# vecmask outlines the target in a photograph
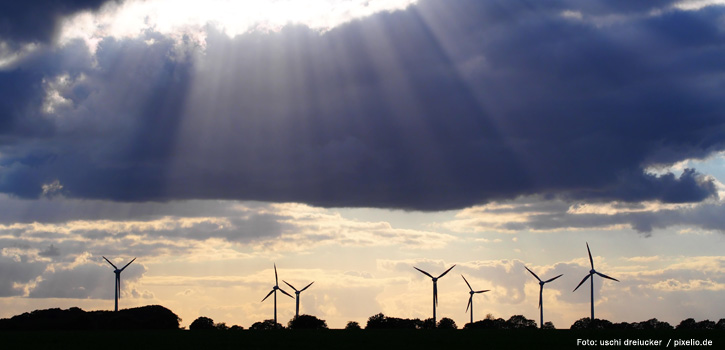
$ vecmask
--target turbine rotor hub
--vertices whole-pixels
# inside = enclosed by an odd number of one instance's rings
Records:
[[[591,275],[595,274],[596,271],[593,269],[591,269],[590,272]]]

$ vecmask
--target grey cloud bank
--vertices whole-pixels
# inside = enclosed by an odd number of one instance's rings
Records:
[[[65,197],[135,202],[198,199],[227,199],[306,203],[326,207],[372,207],[430,211],[457,208],[533,194],[587,201],[626,201],[697,202],[717,196],[713,181],[691,168],[678,177],[671,174],[656,176],[644,171],[649,166],[705,157],[724,149],[723,83],[719,76],[725,39],[718,25],[725,9],[717,5],[694,11],[667,10],[652,16],[650,2],[552,2],[545,7],[528,8],[516,2],[471,1],[423,1],[402,11],[382,13],[342,25],[322,34],[301,26],[287,26],[279,32],[252,32],[232,38],[209,29],[204,48],[188,45],[181,56],[178,42],[151,31],[136,39],[104,39],[93,57],[80,41],[41,52],[10,70],[0,72],[0,192],[24,198],[41,197],[43,185],[58,181]],[[50,93],[58,93],[60,103],[47,102]],[[606,17],[619,16],[618,20],[600,23]],[[39,110],[44,105],[53,107],[50,113]]]

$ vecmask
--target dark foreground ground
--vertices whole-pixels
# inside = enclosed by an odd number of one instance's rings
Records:
[[[174,349],[465,349],[585,349],[618,348],[641,349],[666,348],[677,349],[725,349],[725,331],[720,330],[700,331],[640,331],[606,330],[588,331],[554,330],[365,330],[355,331],[334,330],[314,331],[293,331],[289,330],[273,331],[193,331],[180,330],[176,331],[0,331],[4,349]],[[608,346],[600,341],[619,341],[620,346]],[[582,345],[583,340],[592,342],[597,345]],[[626,340],[638,342],[627,346]],[[691,345],[684,345],[683,341],[689,341]]]

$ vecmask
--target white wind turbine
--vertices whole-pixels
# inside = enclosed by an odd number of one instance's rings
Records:
[[[540,320],[540,328],[543,328],[544,321],[543,320],[543,290],[544,284],[548,283],[555,280],[563,275],[564,274],[561,274],[548,280],[544,281],[543,281],[532,271],[525,266],[524,267],[539,281],[540,289],[539,298]]]
[[[471,286],[468,282],[463,275],[461,275],[464,280],[468,286],[470,290],[469,293],[470,295],[466,310],[467,312],[470,306],[471,313],[470,311],[470,323],[473,323],[473,295],[479,293],[483,293],[488,291],[490,290],[486,290],[474,291]]]
[[[277,296],[276,291],[278,290],[280,291],[291,298],[293,298],[290,294],[285,291],[278,286],[278,277],[276,268],[276,264],[274,264],[275,276],[275,284],[270,292],[266,295],[264,299],[262,299],[262,302],[267,299],[270,295],[274,293],[274,323],[276,327],[277,321]]]
[[[314,281],[309,284],[300,290],[298,290],[293,286],[289,283],[283,280],[283,282],[287,284],[289,286],[295,291],[296,298],[296,316],[294,317],[299,317],[299,309],[300,293],[307,289],[309,287],[314,283]]]
[[[589,256],[590,263],[591,265],[591,269],[588,275],[583,278],[583,279],[577,286],[574,290],[575,291],[589,278],[591,277],[591,321],[594,322],[594,287],[593,283],[594,279],[594,273],[602,277],[619,282],[619,280],[608,276],[598,272],[594,269],[592,256],[587,242],[586,244]]]
[[[134,261],[137,259],[135,258],[133,259],[123,267],[124,268],[119,269],[111,262],[104,256],[103,257],[112,267],[113,265],[115,276],[115,311],[118,311],[118,300],[120,296],[121,286],[120,273]]]
[[[453,268],[457,265],[454,265],[451,267],[439,276],[438,277],[434,277],[427,272],[424,271],[416,267],[414,267],[415,269],[431,278],[433,282],[433,326],[435,329],[436,325],[436,307],[438,303],[437,290],[437,281],[445,275]]]

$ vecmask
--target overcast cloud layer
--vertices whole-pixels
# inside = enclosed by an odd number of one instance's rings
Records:
[[[303,26],[289,26],[278,32],[252,32],[232,38],[208,28],[204,46],[161,36],[151,30],[134,39],[103,39],[93,55],[82,41],[73,41],[62,47],[45,46],[15,66],[0,72],[0,192],[32,198],[57,191],[68,197],[134,201],[218,198],[306,203],[321,206],[360,206],[430,210],[460,208],[483,202],[534,193],[594,201],[628,201],[697,202],[717,195],[713,182],[693,169],[680,176],[647,174],[647,166],[705,157],[723,148],[725,137],[723,88],[723,6],[706,7],[696,11],[667,10],[653,14],[648,2],[547,2],[547,8],[526,7],[517,2],[479,1],[423,1],[404,10],[373,15],[320,33]]]

